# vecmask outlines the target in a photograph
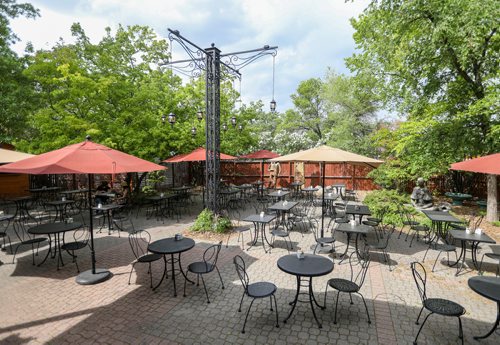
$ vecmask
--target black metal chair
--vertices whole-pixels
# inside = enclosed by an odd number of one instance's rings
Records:
[[[370,264],[370,256],[367,250],[359,259],[356,252],[354,252],[350,255],[349,260],[351,274],[350,275],[350,279],[334,278],[328,280],[325,291],[324,302],[324,308],[326,308],[326,303],[327,291],[329,286],[337,291],[336,301],[335,305],[334,324],[337,324],[337,313],[339,296],[341,292],[349,294],[351,304],[353,305],[352,294],[357,294],[361,297],[364,304],[369,324],[371,324],[371,321],[366,302],[363,296],[360,292],[366,277],[367,271]],[[359,263],[360,269],[354,277],[354,270],[353,266]]]
[[[436,264],[438,260],[442,253],[446,253],[448,265],[450,264],[449,255],[453,251],[455,255],[455,259],[458,259],[457,252],[457,247],[453,244],[451,239],[442,239],[437,233],[434,237],[434,239],[429,242],[429,245],[422,259],[422,263],[424,262],[430,248],[439,252],[435,260],[432,268],[432,272],[434,272]]]
[[[113,225],[118,229],[118,234],[120,238],[120,231],[129,232],[135,232],[135,228],[132,219],[132,206],[128,204],[120,208],[113,211],[111,220]],[[108,229],[108,235],[110,232]]]
[[[148,252],[147,248],[151,240],[151,235],[145,230],[138,230],[129,233],[129,243],[136,261],[132,262],[132,267],[129,275],[129,279],[128,284],[130,285],[131,276],[135,266],[138,263],[148,263],[148,272],[147,272],[150,276],[150,287],[153,288],[152,280],[153,278],[152,276],[151,263],[162,259],[162,255]]]
[[[406,225],[410,227],[410,228],[405,238],[406,242],[411,232],[413,232],[410,243],[409,247],[412,247],[413,242],[415,238],[418,240],[420,236],[425,237],[430,237],[430,229],[426,224],[421,224],[417,221],[416,221],[414,216],[411,211],[403,209],[403,216],[406,221],[403,220],[403,226]],[[401,230],[400,233],[401,235]]]
[[[492,252],[488,252],[483,254],[478,270],[478,274],[482,274],[483,273],[482,269],[483,261],[485,256],[490,259],[495,260],[497,261],[496,270],[496,276],[499,276],[500,272],[500,245],[489,245],[492,250]]]
[[[233,259],[234,264],[238,275],[244,289],[242,297],[240,301],[238,312],[241,312],[242,305],[244,296],[246,295],[252,299],[252,300],[248,309],[246,315],[242,331],[242,333],[245,333],[245,328],[249,313],[252,306],[255,300],[270,297],[271,306],[270,310],[273,311],[272,302],[273,297],[276,311],[276,327],[279,328],[278,313],[276,298],[275,293],[277,289],[276,285],[272,283],[263,281],[251,283],[250,284],[248,275],[246,271],[246,265],[244,260],[241,256],[237,255]]]
[[[415,281],[423,305],[416,320],[418,326],[420,317],[424,309],[428,310],[430,312],[423,321],[415,338],[414,344],[417,344],[418,337],[422,329],[430,315],[435,314],[451,317],[457,317],[459,322],[459,337],[462,341],[462,345],[464,343],[461,316],[465,314],[465,309],[457,303],[450,300],[438,298],[427,298],[426,289],[426,285],[427,277],[425,269],[422,264],[413,261],[410,265],[412,270],[413,277]]]
[[[220,252],[222,244],[222,240],[218,244],[208,247],[205,251],[203,255],[203,261],[195,262],[189,264],[186,275],[191,272],[197,275],[197,286],[199,286],[199,278],[201,277],[203,285],[206,295],[207,299],[207,303],[210,303],[209,297],[205,282],[203,276],[205,274],[211,273],[215,269],[219,276],[222,285],[222,289],[225,289],[224,284],[220,273],[217,264],[218,256]],[[186,285],[187,279],[185,279],[184,284],[184,297],[186,297]]]
[[[75,255],[75,251],[81,250],[87,247],[90,239],[90,232],[88,227],[84,221],[83,224],[80,228],[73,231],[73,240],[70,242],[66,242],[63,235],[63,243],[61,246],[61,250],[66,250],[72,258],[72,262],[77,266],[77,272],[80,272],[79,267],[77,261],[77,255]],[[85,218],[81,217],[82,221]]]
[[[402,224],[399,232],[398,239],[401,237],[403,230],[404,227],[407,226],[411,227],[412,226],[419,225],[420,223],[414,220],[409,220],[407,214],[408,213],[410,212],[405,205],[399,205],[397,206],[398,210],[398,213],[400,217],[401,223]],[[405,241],[407,241],[410,231],[408,231],[407,235],[406,233]]]
[[[292,249],[293,251],[293,244],[292,244],[288,228],[285,224],[280,224],[282,225],[276,226],[270,231],[271,237],[271,247],[275,249],[275,243],[276,237],[278,237],[284,240],[288,254]],[[288,243],[290,244],[290,248],[289,249]]]
[[[246,232],[250,232],[250,236],[252,237],[251,232],[251,227],[249,226],[238,226],[234,228],[233,231],[229,232],[226,244],[226,248],[228,248],[228,246],[229,240],[233,232],[238,234],[237,244],[238,243],[239,243],[241,237],[242,249],[245,250],[244,239],[243,234]]]
[[[11,253],[12,253],[12,245],[10,237],[7,232],[7,231],[15,216],[15,215],[11,214],[9,215],[0,215],[0,217],[3,217],[3,219],[0,223],[0,238],[2,238],[3,243],[2,250],[5,250],[6,242],[6,238],[8,241],[9,245]]]
[[[385,262],[389,265],[389,271],[392,271],[389,257],[387,252],[387,248],[389,244],[390,239],[395,231],[396,229],[394,225],[391,224],[381,227],[381,235],[376,242],[370,243],[372,242],[366,241],[365,244],[370,252],[377,251],[381,251],[383,254]]]
[[[300,201],[298,205],[292,209],[288,216],[289,221],[293,226],[297,225],[300,230],[302,237],[304,237],[304,232],[306,232],[308,226],[311,227],[311,221],[312,203],[308,201]]]
[[[327,245],[332,245],[332,252],[335,252],[335,243],[336,241],[334,237],[335,231],[335,226],[332,230],[331,236],[321,237],[321,229],[319,228],[319,224],[318,220],[314,219],[311,220],[311,225],[310,229],[314,236],[314,237],[316,244],[313,251],[313,254],[316,254],[318,247],[323,247]]]
[[[15,248],[12,263],[15,263],[15,258],[20,247],[27,245],[31,246],[32,254],[32,262],[35,266],[35,244],[36,246],[36,255],[38,255],[38,251],[39,247],[42,242],[48,241],[48,237],[37,237],[28,233],[27,228],[31,224],[29,224],[27,219],[19,218],[13,222],[13,228],[16,235],[20,242],[15,243]]]

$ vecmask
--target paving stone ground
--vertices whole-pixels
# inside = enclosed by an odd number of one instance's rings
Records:
[[[288,254],[282,241],[268,255],[259,246],[243,251],[236,235],[231,236],[227,248],[224,243],[218,263],[226,287],[222,290],[216,272],[205,278],[212,302],[208,305],[202,286],[188,284],[186,297],[182,296],[183,280],[178,276],[178,296],[174,298],[172,280],[164,281],[157,291],[151,291],[146,265],[137,265],[129,286],[128,279],[133,257],[126,234],[114,232],[109,236],[105,231],[96,235],[97,266],[109,269],[114,275],[109,281],[93,286],[81,286],[75,283],[76,268],[65,253],[65,265],[57,272],[55,260],[50,259],[40,267],[31,265],[31,250],[22,251],[13,265],[10,251],[0,251],[0,260],[4,262],[0,267],[0,344],[9,344],[278,344],[411,344],[419,327],[414,323],[422,305],[410,270],[410,262],[422,259],[427,246],[419,241],[410,248],[404,237],[393,236],[389,245],[390,259],[395,268],[391,273],[380,255],[372,253],[372,262],[364,285],[361,291],[366,300],[372,323],[369,325],[361,298],[355,295],[351,306],[348,295],[340,295],[337,324],[333,324],[334,306],[334,292],[329,290],[326,301],[326,310],[315,310],[324,328],[318,329],[308,303],[300,303],[286,325],[283,321],[288,314],[296,289],[296,278],[279,270],[275,262],[282,256]],[[424,265],[428,272],[428,296],[452,299],[465,307],[467,312],[463,317],[465,344],[498,344],[500,340],[498,332],[485,341],[477,342],[471,337],[488,331],[496,317],[496,304],[468,289],[467,280],[478,273],[471,269],[456,277],[454,268],[447,267],[445,259],[438,263],[435,274],[430,272],[437,253],[430,251]],[[279,313],[279,328],[275,328],[275,314],[269,310],[269,299],[255,301],[243,335],[241,329],[250,300],[245,298],[241,314],[237,310],[243,291],[232,263],[234,255],[241,255],[246,261],[251,281],[266,280],[279,286],[276,294]],[[178,220],[166,220],[146,219],[143,214],[133,220],[136,228],[145,228],[151,233],[153,240],[172,236],[187,229],[201,209],[198,205],[187,205],[190,214],[185,214]],[[419,337],[419,344],[459,344],[457,319],[433,315]],[[314,278],[314,290],[319,302],[323,303],[326,281],[333,277],[350,278],[349,266],[345,261],[340,265],[336,254],[334,271],[326,276]],[[196,239],[196,247],[182,255],[183,266],[200,259],[205,248],[215,242],[204,239]],[[295,249],[309,251],[314,239],[312,234],[292,230],[291,239]],[[158,282],[163,271],[163,261],[154,262],[152,271],[154,282]],[[79,254],[79,266],[84,270],[90,268],[90,254]],[[337,234],[337,252],[342,252],[345,247],[344,234]],[[36,260],[40,261],[48,247],[42,247]],[[487,266],[486,275],[494,275],[493,264]],[[253,211],[249,208],[240,212],[240,219]]]

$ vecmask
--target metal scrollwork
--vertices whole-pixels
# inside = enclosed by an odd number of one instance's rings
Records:
[[[206,85],[205,103],[206,107],[206,160],[205,183],[207,189],[204,202],[206,207],[215,213],[219,213],[220,165],[220,83],[221,77],[232,77],[241,78],[240,69],[264,56],[276,56],[278,47],[266,47],[221,55],[219,50],[213,43],[211,48],[203,49],[181,35],[179,31],[168,29],[169,33],[168,37],[171,45],[175,41],[183,48],[189,58],[185,60],[169,61],[161,65],[170,67],[175,71],[189,77],[199,77],[205,71]]]

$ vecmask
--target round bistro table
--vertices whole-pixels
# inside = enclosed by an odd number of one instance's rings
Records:
[[[28,233],[34,235],[48,235],[49,239],[49,249],[43,261],[38,264],[38,266],[42,265],[47,259],[50,253],[52,253],[52,258],[58,257],[57,262],[57,268],[59,271],[59,262],[61,262],[61,266],[64,266],[61,253],[61,238],[60,234],[80,228],[83,224],[79,222],[66,223],[64,222],[58,222],[56,223],[46,223],[34,226],[28,229]],[[54,250],[52,251],[52,235],[54,238]]]
[[[498,327],[500,322],[500,278],[496,277],[488,276],[489,277],[481,276],[476,276],[468,279],[468,284],[471,289],[480,295],[497,303],[497,317],[495,323],[491,329],[488,333],[482,336],[474,336],[475,340],[488,338]]]
[[[277,262],[278,268],[284,272],[296,276],[297,287],[295,297],[293,301],[289,303],[293,307],[284,322],[285,324],[289,318],[290,318],[298,302],[309,302],[315,319],[320,329],[322,326],[316,315],[313,302],[319,307],[323,308],[316,300],[313,292],[312,281],[313,277],[323,276],[331,272],[334,267],[334,263],[330,259],[317,255],[312,255],[306,254],[303,258],[299,259],[295,253],[281,257]],[[300,284],[304,281],[308,283],[308,292],[300,293],[300,288],[307,285]],[[299,299],[300,294],[308,294],[308,301]]]
[[[174,288],[174,297],[178,296],[176,290],[175,269],[175,263],[178,262],[179,270],[188,282],[195,283],[188,279],[182,268],[181,261],[181,253],[189,250],[195,246],[194,240],[189,238],[182,238],[181,240],[177,240],[173,237],[170,238],[160,239],[149,244],[148,251],[157,254],[163,255],[164,265],[164,271],[160,282],[152,289],[155,290],[160,286],[164,279],[167,275],[167,261],[166,256],[171,255],[170,261],[171,263],[172,277]],[[174,257],[175,254],[179,254],[177,258]]]

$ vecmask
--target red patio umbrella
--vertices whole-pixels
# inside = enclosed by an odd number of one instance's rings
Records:
[[[169,163],[190,162],[199,161],[205,161],[206,159],[206,149],[202,147],[200,147],[187,154],[180,154],[172,157],[168,159],[164,160],[164,162]],[[220,159],[223,160],[231,160],[236,159],[236,157],[229,155],[225,154],[221,152],[220,155]]]
[[[500,153],[493,154],[477,158],[471,159],[466,160],[461,162],[451,164],[451,170],[459,170],[480,173],[496,175],[500,175]]]
[[[4,165],[0,167],[0,172],[7,173],[46,174],[89,174],[89,189],[88,196],[89,200],[90,226],[90,240],[92,263],[92,269],[81,273],[75,280],[80,284],[87,285],[101,282],[109,278],[111,274],[108,270],[95,268],[95,255],[93,239],[93,230],[91,192],[93,174],[110,174],[130,172],[145,172],[165,169],[165,167],[107,147],[90,141],[90,136],[86,141],[68,146],[16,162]]]
[[[498,220],[497,197],[497,179],[496,175],[500,175],[500,153],[493,154],[456,163],[451,164],[451,169],[479,173],[487,174],[487,187],[488,191],[487,212],[486,216],[488,221],[494,221]]]
[[[274,152],[267,150],[260,150],[255,152],[244,155],[239,156],[238,158],[243,159],[255,159],[259,160],[262,159],[262,160],[275,158],[280,157],[280,155]]]

